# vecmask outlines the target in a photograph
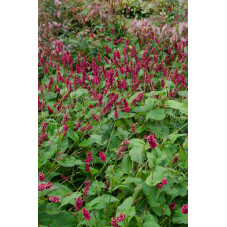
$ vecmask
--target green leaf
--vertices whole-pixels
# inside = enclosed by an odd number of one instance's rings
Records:
[[[134,205],[132,208],[133,198],[134,197],[128,197],[128,198],[124,200],[124,201],[121,205],[117,207],[117,212],[116,216],[120,213],[118,212],[123,212],[121,213],[126,214],[126,220],[128,220],[128,223],[131,219],[131,218],[135,216],[136,212],[135,213],[135,209]]]
[[[157,120],[163,120],[166,116],[166,115],[163,109],[156,109],[149,111],[149,112],[146,116],[146,122],[148,119]]]
[[[101,197],[97,197],[90,202],[88,204],[87,202],[85,206],[88,210],[92,209],[96,209],[99,210],[105,208],[107,204],[117,202],[118,200],[117,198],[107,194],[102,195]]]
[[[88,95],[88,90],[86,89],[80,88],[76,90],[76,98],[80,98],[78,97],[82,96]]]
[[[145,153],[144,146],[133,146],[133,147],[129,152],[129,156],[131,157],[132,161],[134,161],[138,163],[143,163],[145,159]]]
[[[49,182],[53,177],[60,175],[62,175],[58,172],[51,172],[48,177]]]
[[[60,207],[61,207],[68,204],[75,205],[75,199],[82,194],[79,192],[75,192],[69,196],[63,197],[61,199],[61,203]]]
[[[172,144],[175,142],[178,137],[186,136],[186,134],[180,134],[176,133],[172,135],[171,134],[170,139]]]
[[[142,187],[142,183],[138,184],[134,190],[134,192],[132,196],[134,201],[135,200],[139,197],[140,193],[141,195]],[[142,180],[140,177],[139,179],[142,181]]]
[[[181,112],[187,115],[188,115],[188,105],[185,101],[185,103],[181,103],[177,101],[173,100],[168,100],[166,103],[166,107],[173,108],[173,109],[177,109]]]
[[[180,91],[177,93],[181,96],[185,96],[188,97],[188,91]]]
[[[118,127],[117,130],[117,134],[115,135],[117,135],[121,138],[128,138],[128,136],[130,133],[126,130],[125,130],[120,127]]]
[[[57,203],[55,203],[51,202],[47,204],[46,208],[46,212],[49,214],[58,214],[59,212],[58,208],[59,209],[60,208],[59,205],[61,204]]]
[[[46,152],[43,154],[41,156],[38,161],[39,168],[43,165],[47,163],[48,159],[49,159],[56,153],[57,149],[58,148],[55,149],[48,152]]]
[[[173,217],[173,223],[176,224],[188,224],[188,214],[185,214],[181,213],[181,208],[177,210]]]
[[[69,128],[67,132],[68,137],[75,141],[78,141],[79,137],[78,137],[77,133],[76,133],[71,129]]]
[[[95,181],[92,183],[92,187],[91,185],[89,192],[93,192],[94,196],[96,194],[94,193],[100,192],[103,187],[104,189],[105,185],[102,181]]]
[[[72,214],[65,212],[64,213],[60,213],[55,216],[54,215],[51,219],[54,221],[48,226],[55,227],[63,227],[62,223],[64,223],[64,227],[73,227],[71,226],[75,225],[75,218]]]
[[[145,142],[141,139],[133,138],[135,139],[131,139],[129,142],[129,145],[132,146],[144,146],[145,144]]]
[[[127,184],[134,183],[136,185],[140,184],[144,181],[140,178],[137,178],[130,176],[128,177],[127,177],[123,183],[123,184]]]
[[[144,220],[143,218],[144,222],[143,227],[145,226],[146,227],[160,227],[159,223],[158,225],[158,221],[157,216],[156,218],[153,214],[152,216],[149,211],[147,211],[145,217],[144,215]]]
[[[51,138],[55,136],[57,132],[57,124],[55,123],[49,123],[47,127],[47,130],[49,138]]]
[[[70,93],[70,96],[72,99],[76,98],[76,91],[74,91]]]
[[[48,195],[49,196],[53,195],[54,196],[63,196],[67,195],[67,194],[72,192],[68,187],[63,185],[59,183],[55,183],[54,186],[58,187],[57,188],[56,190],[50,192]]]
[[[156,207],[160,206],[160,202],[157,199],[157,191],[155,191],[152,187],[148,186],[145,182],[142,185],[142,187],[143,191],[146,196],[148,200],[149,205],[152,207]]]
[[[138,57],[141,58],[143,54],[145,51],[146,50],[143,50],[138,53]]]
[[[62,166],[67,167],[71,167],[76,165],[80,166],[84,164],[81,160],[77,159],[73,156],[69,158],[68,157],[64,159],[66,160],[59,160],[58,163],[59,164]]]
[[[121,170],[124,172],[122,173],[126,173],[129,174],[130,170],[132,167],[132,162],[128,154],[124,155],[124,156],[121,163]]]
[[[129,152],[129,156],[130,156],[132,161],[134,161],[138,163],[143,163],[143,162],[145,158],[145,142],[141,139],[134,138],[129,141],[129,145],[131,148],[131,150]]]
[[[68,137],[67,134],[61,143],[59,147],[60,150],[66,150],[68,146]]]
[[[86,226],[90,226],[88,227],[92,226],[96,226],[96,222],[97,223],[95,219],[92,219],[88,220],[84,220],[77,225],[78,226],[82,226],[80,225]]]
[[[164,206],[164,214],[168,216],[172,215],[171,214],[171,211],[168,205],[166,203]]]
[[[118,119],[127,119],[132,117],[135,116],[135,113],[128,113],[120,111],[118,112],[119,116]],[[109,114],[108,118],[109,117],[110,117],[114,119],[115,119],[115,116],[113,115],[111,114],[113,113]]]
[[[94,143],[94,139],[90,137],[90,138],[85,140],[80,143],[80,146],[83,147],[88,147]]]
[[[48,99],[49,100],[53,99],[57,97],[57,93],[49,92],[45,94],[44,98],[47,100]]]
[[[152,227],[150,226],[155,227],[160,227],[160,225],[156,223],[150,222],[145,222],[143,225],[143,227]]]
[[[92,134],[90,138],[92,138],[97,144],[102,145],[101,139],[101,135],[93,134],[93,136]]]
[[[162,207],[151,207],[152,211],[158,216],[163,216],[163,212],[161,208]]]
[[[179,151],[180,153],[179,154],[178,165],[183,168],[187,168],[188,166],[188,156],[186,152],[187,151],[184,151],[181,147],[180,145],[179,147]]]
[[[152,132],[154,132],[155,136],[158,138],[166,138],[169,134],[169,128],[167,126],[160,124],[156,125],[151,125],[150,127]]]
[[[161,166],[156,166],[156,167],[153,173],[149,174],[151,175],[146,179],[146,183],[150,186],[154,186],[161,182],[164,177],[164,173],[166,172],[166,168],[164,168]]]

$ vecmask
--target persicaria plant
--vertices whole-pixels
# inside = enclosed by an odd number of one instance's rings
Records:
[[[186,226],[188,222],[188,136],[188,42],[187,1],[172,0],[167,2],[154,0],[151,4],[148,0],[136,1],[65,1],[59,0],[51,1],[39,1],[38,71],[38,170],[39,226],[98,226]]]

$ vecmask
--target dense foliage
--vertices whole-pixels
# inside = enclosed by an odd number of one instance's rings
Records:
[[[39,200],[39,227],[84,226],[142,226],[146,227],[171,226],[186,226],[188,222],[188,188],[187,184],[188,176],[187,154],[188,150],[188,107],[188,73],[187,62],[188,44],[187,1],[183,0],[158,1],[134,0],[99,0],[92,2],[88,0],[40,0],[39,5],[38,101],[39,117],[38,121],[39,133],[38,143],[39,167],[38,180]]]

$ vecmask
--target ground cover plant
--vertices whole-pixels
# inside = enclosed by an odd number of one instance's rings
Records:
[[[85,226],[142,226],[146,227],[171,226],[187,226],[188,220],[188,167],[187,163],[188,143],[188,73],[187,62],[188,44],[187,1],[172,0],[168,1],[125,0],[121,1],[40,0],[39,4],[38,75],[38,108],[39,112],[38,127],[39,131],[38,140],[38,199],[39,211],[38,218],[40,227]]]

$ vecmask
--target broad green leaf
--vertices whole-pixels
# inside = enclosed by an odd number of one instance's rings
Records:
[[[143,191],[146,196],[148,200],[149,205],[152,207],[156,207],[160,206],[160,202],[157,199],[157,191],[153,190],[155,189],[149,186],[144,182],[142,185],[142,187]]]
[[[91,227],[96,226],[97,222],[96,219],[92,218],[94,219],[86,220],[84,220],[77,225],[78,226],[82,226],[80,225],[84,226],[87,226]]]
[[[85,206],[88,210],[92,209],[96,209],[99,210],[105,208],[107,204],[117,202],[118,200],[117,198],[107,194],[102,195],[101,197],[97,197],[90,202],[85,205]]]
[[[69,158],[68,157],[62,160],[59,160],[58,163],[59,164],[62,166],[67,167],[71,167],[76,165],[80,166],[84,164],[81,160],[77,159],[73,156]]]
[[[79,138],[76,132],[75,132],[71,129],[69,128],[67,132],[68,137],[74,140],[74,141],[78,141]]]
[[[142,183],[138,184],[134,190],[134,192],[132,196],[134,201],[135,200],[139,197],[140,193],[141,195],[142,187]],[[139,178],[141,181],[143,180]]]
[[[185,214],[181,213],[181,209],[178,209],[175,213],[173,217],[173,223],[176,224],[186,224],[187,226],[188,222],[188,214]]]
[[[138,163],[143,163],[145,159],[145,151],[144,146],[139,146],[135,145],[137,146],[133,146],[129,152],[129,156],[130,156],[132,161],[134,161]]]
[[[88,90],[86,89],[80,88],[76,90],[76,98],[80,98],[79,97],[84,95],[88,95]]]
[[[101,139],[101,135],[93,134],[93,136],[92,134],[90,138],[92,138],[97,144],[102,145]]]
[[[59,196],[63,196],[67,194],[72,192],[71,189],[70,189],[66,186],[59,183],[57,183],[53,184],[57,187],[58,187],[58,189],[49,193],[49,195]]]
[[[148,119],[157,120],[163,120],[166,116],[166,115],[163,109],[154,109],[150,111],[149,111],[147,115],[146,116],[146,122]]]
[[[120,127],[118,127],[117,130],[117,135],[121,138],[128,138],[128,135],[131,133],[129,132],[128,131],[123,129]]]
[[[47,180],[49,181],[54,177],[60,175],[62,175],[58,172],[51,172],[48,177]]]
[[[66,150],[68,146],[68,137],[67,134],[61,143],[59,147],[60,150]]]
[[[88,147],[94,143],[94,139],[90,137],[90,138],[85,140],[80,143],[80,146],[83,147]]]
[[[47,204],[46,208],[46,212],[49,214],[58,214],[59,212],[59,210],[58,210],[60,207],[59,208],[60,204],[61,203],[55,203],[51,202]]]
[[[171,141],[172,145],[176,140],[177,138],[182,137],[187,135],[185,134],[180,134],[176,133],[174,134],[169,137]]]
[[[121,163],[121,170],[125,173],[129,174],[130,171],[132,167],[132,162],[128,154],[124,155],[124,156]]]
[[[64,227],[73,227],[71,226],[75,225],[76,220],[74,216],[72,214],[65,212],[64,213],[60,213],[56,215],[51,218],[53,220],[51,224],[48,226],[55,227],[63,227],[62,223],[64,223]]]
[[[143,221],[144,220],[143,226],[148,227],[152,227],[150,226],[155,227],[160,227],[159,223],[158,225],[158,221],[157,216],[156,218],[153,214],[152,216],[149,211],[147,211],[145,216],[144,217]]]
[[[132,138],[129,142],[129,145],[132,146],[144,146],[145,144],[144,140],[135,138],[133,140]]]
[[[136,185],[137,185],[143,182],[144,181],[140,178],[138,178],[130,176],[128,177],[127,177],[123,183],[123,184],[127,184],[134,183]]]
[[[172,215],[171,214],[171,211],[168,205],[166,203],[164,206],[164,214],[168,216]]]
[[[157,139],[158,138],[166,138],[169,134],[169,128],[167,126],[160,124],[156,125],[151,125],[151,127],[150,127],[152,132],[154,132],[154,133]]]
[[[133,216],[134,218],[135,213],[136,215],[135,208],[136,207],[132,206],[133,201],[133,197],[128,197],[128,198],[124,200],[124,201],[121,205],[117,207],[117,212],[116,216],[119,215],[119,212],[123,212],[121,213],[126,214],[126,220],[130,221]]]
[[[178,158],[179,157],[178,161],[178,165],[183,168],[187,168],[188,166],[188,156],[187,152],[182,149],[180,145],[179,147],[179,151],[180,151]]]
[[[38,162],[39,168],[43,165],[47,163],[48,159],[49,159],[56,153],[57,149],[57,148],[53,150],[51,150],[48,152],[43,153],[39,159]]]
[[[105,184],[101,181],[95,181],[92,183],[92,187],[91,185],[89,192],[93,191],[94,196],[96,193],[101,191],[101,189],[105,187]],[[89,194],[91,194],[90,192]]]
[[[70,93],[70,96],[72,99],[76,98],[76,91],[74,91]]]
[[[173,100],[168,100],[166,103],[166,107],[173,108],[173,109],[177,109],[181,112],[187,115],[188,115],[188,105],[185,101],[185,103],[181,103],[177,101]]]
[[[81,192],[75,192],[70,195],[65,197],[63,197],[61,199],[61,203],[60,207],[61,207],[68,204],[75,205],[75,199],[80,196],[81,196]]]
[[[181,96],[185,96],[188,97],[188,91],[180,91],[177,93]]]
[[[146,179],[146,183],[150,186],[154,186],[161,182],[164,177],[164,174],[166,170],[166,168],[164,168],[161,166],[156,166],[156,167],[153,173],[151,173],[149,177]]]
[[[151,207],[152,211],[158,216],[163,216],[163,211],[161,207],[160,206],[158,207]]]
[[[49,92],[47,93],[46,93],[44,97],[46,100],[50,100],[56,98],[57,97],[57,93]]]
[[[49,138],[51,138],[55,136],[57,132],[57,123],[49,123],[47,127],[47,130]]]
[[[127,119],[132,117],[135,116],[135,113],[125,113],[127,112],[118,111],[119,116],[118,119]],[[115,116],[113,115],[111,115],[111,118],[115,119]]]

